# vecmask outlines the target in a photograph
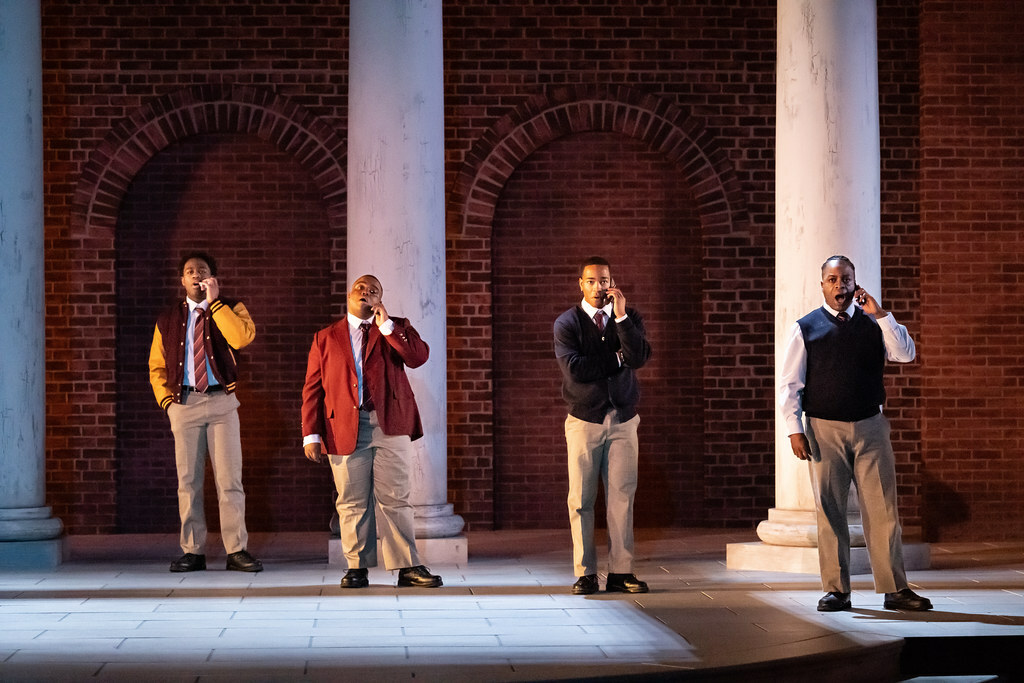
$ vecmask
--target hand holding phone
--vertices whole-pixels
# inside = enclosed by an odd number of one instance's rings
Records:
[[[614,303],[614,296],[608,291],[612,288],[615,288],[615,282],[613,277],[610,281],[609,288],[605,290],[605,294],[603,303],[605,305]]]

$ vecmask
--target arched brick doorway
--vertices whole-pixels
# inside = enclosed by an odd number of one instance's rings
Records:
[[[743,342],[723,336],[723,325],[735,320],[743,328],[736,292],[744,289],[721,272],[740,248],[751,242],[745,204],[731,165],[700,121],[664,99],[624,87],[595,88],[581,87],[556,89],[521,106],[480,139],[457,178],[449,205],[449,437],[452,498],[464,500],[461,513],[478,526],[508,526],[500,516],[517,515],[511,525],[532,526],[530,519],[564,520],[564,482],[550,483],[564,461],[560,416],[564,417],[550,343],[550,325],[555,315],[579,298],[573,272],[578,258],[611,248],[612,226],[623,217],[608,213],[595,250],[568,231],[549,243],[514,226],[517,215],[536,222],[556,211],[551,203],[529,216],[529,203],[544,185],[545,164],[551,186],[565,180],[554,174],[572,166],[572,178],[590,177],[592,190],[607,179],[591,175],[604,164],[628,164],[603,199],[626,196],[631,172],[638,183],[671,179],[671,190],[637,203],[650,208],[653,200],[661,207],[644,219],[656,226],[657,239],[638,240],[644,229],[635,226],[626,265],[641,281],[657,273],[663,275],[634,294],[640,309],[681,296],[682,306],[664,310],[663,355],[675,346],[699,356],[644,380],[645,388],[660,404],[654,412],[686,412],[678,421],[695,420],[687,428],[698,444],[672,443],[674,436],[649,434],[647,438],[661,439],[662,462],[648,475],[653,506],[648,522],[659,524],[700,523],[708,510],[701,505],[708,490],[706,453],[719,448],[720,433],[699,439],[709,421],[717,425],[748,409],[743,399],[728,407],[719,399],[729,388],[719,378],[726,366],[733,367]],[[518,342],[501,322],[509,292],[541,279],[557,302],[544,305],[530,349],[516,360]],[[504,387],[531,355],[536,399],[518,399]],[[502,231],[509,229],[535,252],[521,256],[525,268],[506,262],[509,246]],[[528,433],[540,446],[518,445],[508,452],[501,443],[510,429]],[[573,165],[594,150],[594,145],[619,149],[610,157]],[[524,193],[516,186],[523,171],[532,174],[538,191]],[[519,419],[520,402],[532,402],[534,421]],[[673,371],[687,372],[686,395],[672,394],[681,385]],[[547,461],[545,465],[516,467],[515,458]],[[480,331],[479,320],[486,316],[495,321],[488,333]],[[493,375],[472,372],[483,364],[493,370]],[[512,192],[520,194],[515,207],[506,206]],[[671,256],[679,257],[674,271]]]
[[[93,300],[90,320],[71,320],[86,346],[95,346],[109,359],[90,373],[90,386],[97,391],[97,401],[82,408],[95,412],[95,447],[73,455],[111,485],[88,500],[115,531],[174,531],[177,526],[172,444],[165,417],[153,401],[146,376],[147,348],[158,309],[182,295],[174,267],[184,248],[208,249],[220,260],[227,293],[245,300],[257,324],[257,340],[245,354],[241,398],[250,528],[254,530],[323,529],[329,514],[329,476],[304,462],[299,451],[297,416],[304,352],[313,331],[340,313],[342,299],[329,283],[344,289],[345,206],[344,145],[334,130],[299,106],[270,91],[251,87],[203,86],[175,92],[139,108],[111,132],[94,151],[77,187],[72,215],[73,253],[94,272],[110,272],[109,279],[73,281],[71,301]],[[208,516],[215,529],[217,516],[208,499]],[[297,302],[297,309],[286,313],[280,303]]]

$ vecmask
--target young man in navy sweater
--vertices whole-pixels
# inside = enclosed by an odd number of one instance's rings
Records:
[[[596,549],[594,543],[594,505],[600,480],[604,478],[609,546],[607,592],[646,593],[649,586],[633,574],[633,502],[637,484],[639,383],[634,372],[649,360],[651,352],[640,313],[626,306],[625,296],[612,280],[609,263],[601,257],[591,257],[581,265],[579,281],[583,301],[559,316],[554,325],[554,351],[563,377],[562,394],[570,410],[565,422],[569,477],[568,505],[574,549],[574,573],[578,579],[572,588],[572,594],[592,594],[599,590]]]

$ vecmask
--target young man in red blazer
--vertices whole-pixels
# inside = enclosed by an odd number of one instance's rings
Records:
[[[319,464],[326,456],[331,466],[338,493],[337,505],[343,550],[349,567],[340,584],[343,589],[368,587],[368,568],[377,566],[377,534],[380,529],[385,569],[399,569],[398,586],[439,587],[443,581],[420,564],[415,544],[413,510],[409,502],[414,451],[412,441],[423,435],[419,412],[404,368],[424,365],[430,350],[407,319],[390,317],[381,301],[383,289],[377,277],[365,274],[356,280],[347,296],[347,317],[316,333],[309,353],[302,403],[303,448],[306,458]]]

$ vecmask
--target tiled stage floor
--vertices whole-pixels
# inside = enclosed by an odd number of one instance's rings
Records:
[[[223,552],[213,537],[206,572],[170,574],[166,566],[179,552],[173,535],[71,537],[69,561],[53,572],[0,571],[0,681],[490,681],[604,678],[666,680],[872,680],[990,680],[1012,651],[1024,661],[1024,543],[932,545],[933,569],[910,573],[913,586],[936,604],[934,612],[919,614],[884,611],[868,576],[856,577],[853,611],[823,615],[814,609],[821,594],[817,576],[726,570],[725,544],[756,540],[752,532],[638,530],[638,575],[651,584],[651,594],[573,596],[568,530],[469,533],[467,566],[431,566],[446,581],[443,589],[396,589],[391,572],[372,570],[369,590],[340,590],[340,569],[328,565],[326,534],[253,534],[249,549],[263,560],[267,570],[257,575],[223,571]],[[944,656],[950,661],[931,665],[942,671],[920,671],[920,661],[937,661]]]

